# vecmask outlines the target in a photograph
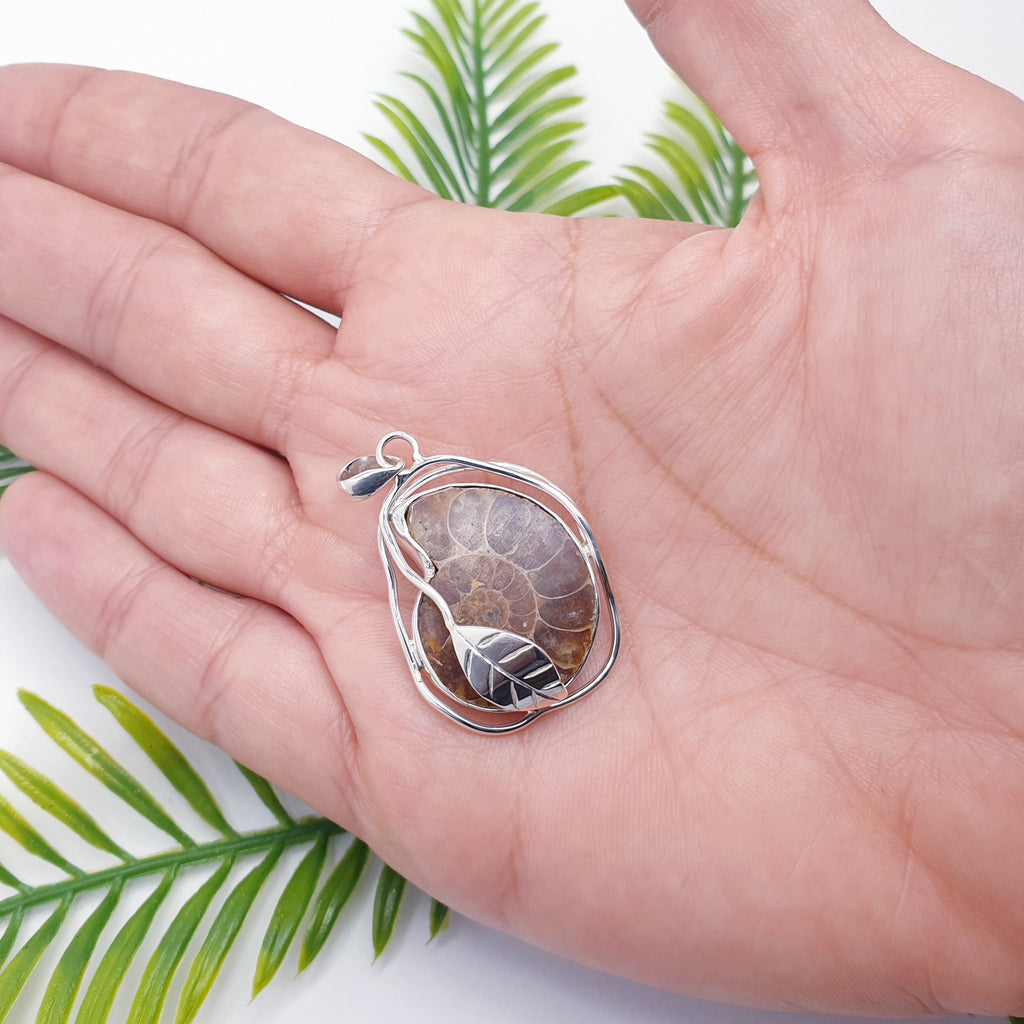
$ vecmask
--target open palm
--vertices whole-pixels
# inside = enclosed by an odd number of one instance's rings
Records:
[[[1018,854],[1024,834],[1024,529],[1021,524],[1024,355],[1019,264],[1024,244],[1024,106],[911,48],[860,2],[634,2],[658,46],[712,104],[757,163],[763,187],[738,229],[504,214],[438,201],[336,145],[230,99],[136,77],[65,68],[8,68],[0,82],[0,439],[45,471],[22,480],[3,501],[2,543],[21,573],[66,622],[152,702],[367,839],[391,864],[459,910],[567,955],[667,987],[759,1004],[893,1012],[950,1008],[995,1012],[1024,1007],[1024,876]],[[473,736],[442,720],[415,695],[394,636],[374,542],[375,514],[337,491],[336,471],[394,428],[415,433],[426,454],[449,452],[527,464],[570,491],[596,530],[621,607],[624,651],[606,685],[586,701],[507,738]],[[343,315],[338,332],[282,294]]]

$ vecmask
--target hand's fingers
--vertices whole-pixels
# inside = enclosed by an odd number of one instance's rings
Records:
[[[183,233],[111,207],[24,172],[4,168],[0,170],[0,313],[82,354],[168,406],[274,449],[285,450],[291,396],[335,344],[335,331],[321,319],[227,265]]]
[[[24,65],[0,69],[0,161],[51,179],[111,204],[182,229],[247,273],[278,290],[320,307],[338,312],[356,260],[368,236],[396,208],[419,201],[428,195],[346,148],[234,98],[139,75],[62,66]]]
[[[57,346],[13,323],[0,319],[0,437],[26,460],[61,477],[124,524],[162,558],[188,574],[225,589],[266,600],[297,613],[310,591],[337,590],[353,582],[344,542],[339,537],[312,524],[302,515],[289,466],[269,453],[163,407]]]
[[[668,63],[716,111],[754,160],[770,168],[773,157],[842,172],[891,153],[906,125],[908,104],[928,96],[921,52],[896,34],[865,0],[627,0]]]
[[[0,542],[21,575],[55,614],[139,693],[194,732],[218,744],[235,757],[301,797],[354,826],[351,809],[338,803],[355,794],[350,771],[355,738],[346,707],[312,637],[284,613],[258,601],[222,594],[196,584],[157,557],[107,515],[69,487],[44,473],[34,473],[16,483],[0,502]]]

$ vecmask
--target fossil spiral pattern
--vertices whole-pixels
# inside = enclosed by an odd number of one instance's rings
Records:
[[[457,625],[489,627],[503,630],[528,640],[544,651],[565,684],[580,670],[592,642],[598,619],[598,601],[586,560],[567,530],[553,515],[530,498],[495,487],[478,485],[459,487],[450,486],[424,494],[411,502],[405,515],[409,534],[437,569],[430,582],[446,602]],[[420,598],[416,620],[423,649],[438,679],[458,701],[483,707],[489,703],[471,688],[461,667],[442,616],[430,600]]]

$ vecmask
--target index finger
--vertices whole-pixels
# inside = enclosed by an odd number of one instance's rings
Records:
[[[16,65],[0,69],[0,160],[115,206],[183,230],[241,270],[277,290],[328,311],[340,312],[353,269],[367,237],[396,209],[429,197],[421,188],[396,177],[347,148],[239,99],[137,74],[59,65]]]

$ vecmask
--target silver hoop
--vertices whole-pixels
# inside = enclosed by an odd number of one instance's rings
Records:
[[[375,453],[375,458],[382,468],[397,465],[404,469],[404,461],[395,457],[388,458],[384,452],[385,447],[394,440],[403,440],[411,447],[414,464],[422,461],[422,456],[416,439],[404,431],[394,431],[384,436],[378,444]]]

